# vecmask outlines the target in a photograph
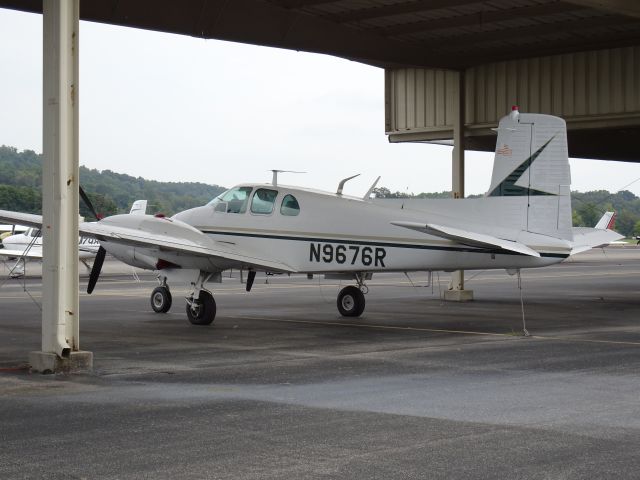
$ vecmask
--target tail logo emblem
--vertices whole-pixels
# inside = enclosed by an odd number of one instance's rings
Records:
[[[555,194],[517,185],[516,184],[527,170],[557,135],[554,135],[544,144],[517,167],[498,185],[491,192],[488,196],[522,196],[545,195],[555,195]],[[495,152],[501,155],[508,155],[500,152],[509,150],[508,156],[512,154],[512,150],[506,144]]]
[[[511,156],[513,152],[512,153],[512,149],[508,146],[509,145],[503,144],[504,145],[500,148],[496,150],[496,154],[501,155],[507,156]]]

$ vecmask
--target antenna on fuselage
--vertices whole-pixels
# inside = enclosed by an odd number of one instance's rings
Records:
[[[351,176],[344,179],[340,181],[338,188],[336,192],[337,195],[342,195],[343,188],[346,182],[360,175],[361,174],[358,174]]]
[[[381,176],[378,176],[377,178],[366,193],[363,198],[363,200],[369,200],[370,198],[370,196],[373,192],[378,183],[381,178]]]
[[[278,173],[294,173],[301,174],[306,173],[308,172],[298,171],[282,170],[274,169],[273,169],[269,171],[273,172],[272,173],[272,184],[275,188],[276,185],[277,187]]]

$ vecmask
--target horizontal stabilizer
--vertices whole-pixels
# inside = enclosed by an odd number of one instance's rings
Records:
[[[432,224],[428,224],[413,222],[397,221],[399,222],[390,222],[394,225],[422,232],[431,235],[458,242],[458,243],[479,248],[497,248],[535,257],[540,257],[539,253],[525,245],[521,243],[502,239],[488,235],[479,233],[466,231],[452,227]]]
[[[612,242],[622,239],[624,236],[612,230],[583,227],[573,227],[573,238],[571,255],[573,255],[596,247],[608,245]]]

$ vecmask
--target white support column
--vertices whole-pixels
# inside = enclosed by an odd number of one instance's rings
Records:
[[[453,198],[458,199],[464,198],[465,150],[465,139],[464,135],[465,121],[465,93],[464,70],[458,73],[458,99],[455,117],[453,121],[453,134],[454,146],[452,154],[452,190]],[[452,272],[449,288],[445,293],[445,300],[454,301],[468,301],[473,300],[473,290],[464,290],[464,270]]]
[[[42,192],[43,210],[43,248],[42,351],[30,353],[29,359],[33,369],[42,372],[92,368],[92,353],[79,351],[78,219],[79,185],[78,99],[79,95],[78,69],[79,43],[79,0],[43,0],[43,188]]]

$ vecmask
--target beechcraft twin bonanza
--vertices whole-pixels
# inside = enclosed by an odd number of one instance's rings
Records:
[[[248,270],[246,290],[250,292],[256,272],[326,274],[350,280],[355,284],[342,288],[337,297],[337,308],[343,316],[359,316],[365,308],[366,281],[376,272],[396,272],[471,269],[515,269],[545,266],[560,262],[573,253],[620,237],[614,232],[600,229],[582,230],[575,241],[571,224],[570,181],[565,122],[560,118],[537,114],[520,114],[515,110],[499,122],[495,161],[490,189],[484,198],[432,200],[414,207],[408,204],[384,207],[366,198],[350,197],[342,194],[343,181],[335,194],[278,185],[275,176],[272,184],[245,184],[234,187],[206,205],[163,218],[146,215],[119,215],[80,225],[80,234],[95,237],[101,244],[89,281],[88,293],[94,289],[106,251],[129,265],[157,271],[160,285],[151,294],[151,305],[155,312],[167,312],[171,306],[170,283],[186,278],[192,287],[185,306],[190,323],[199,325],[210,324],[215,319],[216,303],[206,284],[221,281],[221,272],[232,268]],[[41,217],[0,211],[0,219],[40,226]]]

